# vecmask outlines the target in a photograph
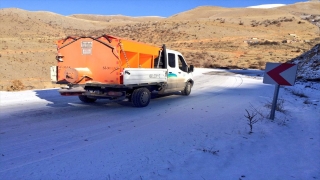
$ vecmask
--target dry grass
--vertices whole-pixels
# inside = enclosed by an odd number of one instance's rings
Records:
[[[8,86],[6,90],[9,91],[15,91],[24,90],[25,88],[25,87],[21,81],[19,80],[16,80],[12,81],[12,82],[10,86]]]
[[[0,75],[1,83],[0,90],[5,90],[12,85],[12,80],[20,80],[26,87],[35,88],[54,87],[50,83],[49,67],[56,64],[55,56],[56,51],[55,41],[68,35],[99,35],[107,33],[112,35],[160,46],[165,43],[168,48],[181,51],[189,64],[193,64],[197,67],[207,67],[250,68],[263,69],[266,62],[285,62],[301,54],[320,42],[320,38],[316,38],[318,34],[318,27],[299,17],[301,13],[313,12],[319,7],[320,3],[308,2],[311,4],[305,3],[300,7],[293,5],[289,7],[264,10],[248,9],[232,9],[206,6],[193,9],[168,18],[143,18],[139,19],[121,16],[117,17],[103,16],[98,18],[88,15],[77,15],[68,17],[48,12],[30,12],[18,9],[0,9],[1,24],[0,29]],[[298,37],[289,36],[294,32]]]

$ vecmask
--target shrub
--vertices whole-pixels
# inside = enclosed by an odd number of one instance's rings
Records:
[[[291,93],[296,96],[306,98],[309,97],[302,92],[298,92],[300,91],[293,90]]]
[[[263,69],[264,65],[265,67],[266,62],[264,61],[258,61],[258,65],[260,69]]]
[[[245,110],[247,113],[247,115],[244,115],[247,119],[249,127],[250,127],[250,131],[249,134],[253,133],[253,124],[257,123],[258,121],[258,119],[255,119],[255,117],[257,114],[257,112],[249,112],[246,108]]]
[[[280,43],[275,41],[271,41],[265,40],[267,41],[261,42],[260,41],[259,45],[279,45]]]
[[[287,111],[284,109],[284,99],[278,99],[277,102],[276,107],[276,111],[278,111],[284,113]],[[265,107],[270,108],[271,110],[272,106],[272,102],[270,102],[266,104]]]
[[[25,88],[24,84],[19,80],[16,80],[12,81],[12,82],[11,86],[7,87],[7,91],[15,91],[24,90]]]
[[[305,99],[303,103],[306,104],[312,104],[312,102],[308,99],[306,99],[306,101]]]
[[[259,67],[257,66],[258,65],[253,64],[249,65],[249,68],[252,69],[259,69]]]
[[[210,63],[212,62],[208,60],[208,62],[207,60],[204,64],[203,62],[203,67],[206,68],[220,68],[221,66],[220,65],[215,63],[214,64]]]

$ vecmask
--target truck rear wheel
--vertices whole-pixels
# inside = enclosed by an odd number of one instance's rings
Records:
[[[81,101],[85,103],[93,103],[98,99],[93,98],[89,98],[89,97],[84,95],[80,95],[78,96]]]
[[[191,92],[191,83],[189,82],[187,82],[185,87],[183,91],[181,91],[182,94],[186,96],[188,96]]]
[[[149,103],[151,98],[151,94],[149,90],[146,88],[138,88],[133,91],[131,99],[133,106],[138,107],[146,107]]]

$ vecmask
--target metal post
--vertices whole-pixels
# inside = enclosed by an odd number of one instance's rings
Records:
[[[274,95],[272,105],[270,116],[270,119],[273,120],[274,120],[276,107],[277,106],[277,102],[279,91],[280,85],[276,84],[275,87]]]

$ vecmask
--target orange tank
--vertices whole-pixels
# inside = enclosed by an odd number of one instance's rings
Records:
[[[98,37],[74,37],[70,36],[64,39],[57,41],[57,45],[58,55],[57,54],[58,65],[57,84],[84,84],[90,82],[108,84],[122,84],[122,75],[123,68],[154,68],[154,59],[158,57],[161,48],[142,43],[123,39],[108,35],[103,35]]]

